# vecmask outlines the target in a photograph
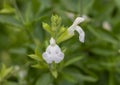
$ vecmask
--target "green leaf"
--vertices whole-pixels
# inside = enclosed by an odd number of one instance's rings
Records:
[[[72,37],[74,36],[70,34],[69,35],[68,30],[67,30],[61,34],[57,39],[57,42],[58,44],[62,42],[71,38]]]
[[[83,56],[80,56],[72,58],[65,62],[64,67],[68,66],[72,64],[81,60],[82,58],[83,60]]]
[[[52,76],[51,78],[50,74],[46,73],[46,74],[41,75],[38,79],[35,85],[42,85],[40,84],[45,85],[50,85],[52,82]]]
[[[10,81],[8,81],[4,83],[6,84],[4,85],[18,85],[18,83]]]
[[[40,8],[41,4],[39,0],[32,0],[32,8],[34,13],[37,14],[40,10]]]
[[[40,61],[41,61],[40,57],[36,56],[38,55],[32,54],[27,56],[29,56],[29,57],[35,60]]]
[[[95,16],[98,16],[104,19],[107,18],[105,16],[109,17],[107,16],[110,15],[115,5],[114,0],[98,0],[100,1],[94,0],[94,2],[92,6],[93,6],[93,11],[92,12],[98,15]],[[104,6],[102,5],[105,4]],[[101,14],[102,14],[102,15],[101,16]],[[103,16],[104,16],[104,17],[103,18]]]
[[[35,49],[35,55],[39,57],[42,62],[42,55],[39,50],[39,46],[38,45]]]
[[[0,15],[0,22],[4,24],[8,24],[13,26],[20,27],[21,29],[22,25],[17,19],[16,20],[13,16],[7,15]]]
[[[52,27],[52,31],[54,31],[54,32],[58,30],[59,30],[59,28],[61,24],[61,17],[60,17],[57,15],[52,15],[51,19]]]
[[[34,65],[31,66],[38,69],[44,69],[48,68],[48,66],[42,62]]]
[[[12,9],[8,9],[4,8],[5,9],[0,10],[0,14],[7,14],[14,13],[15,10],[11,8]]]
[[[110,35],[102,31],[98,30],[95,29],[90,26],[88,26],[88,30],[97,38],[99,38],[99,40],[108,42],[113,44],[117,44],[117,41]],[[99,33],[98,34],[98,32],[99,32]]]
[[[79,81],[83,81],[92,82],[96,82],[97,80],[97,78],[92,76],[86,75],[84,75],[76,69],[70,69],[70,68],[66,70],[65,69],[64,73],[70,76],[78,82]],[[68,70],[69,70],[69,71],[68,72]]]
[[[51,70],[51,72],[54,78],[57,78],[58,77],[58,73],[57,70]]]
[[[48,24],[43,22],[42,25],[43,25],[43,29],[47,32],[52,35],[53,33],[51,28]]]
[[[6,67],[3,63],[2,68],[0,72],[0,80],[1,80],[7,77],[9,74],[13,69],[13,67],[7,68]]]
[[[91,48],[91,50],[94,54],[107,56],[112,56],[116,54],[116,52],[111,49],[107,49],[99,47],[100,48],[95,47],[97,48]]]
[[[57,35],[61,35],[64,31],[65,33],[66,28],[63,26],[61,27],[60,28]]]
[[[26,6],[25,10],[26,8],[25,13],[25,19],[27,23],[29,23],[33,20],[35,16],[33,14],[32,9],[32,5],[31,1],[28,1],[26,5],[24,6]]]
[[[63,78],[70,82],[75,83],[78,81],[70,75],[66,73],[63,72],[62,74]]]
[[[3,4],[3,8],[0,10],[0,14],[10,14],[15,12],[15,10],[10,4],[8,0],[8,2],[4,0]]]
[[[120,10],[120,0],[115,0],[116,4],[119,8]]]
[[[97,79],[91,76],[86,76],[81,74],[79,77],[83,79],[85,81],[92,82],[96,82],[97,80]]]

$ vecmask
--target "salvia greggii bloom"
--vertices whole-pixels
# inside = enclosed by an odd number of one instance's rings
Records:
[[[50,44],[47,48],[46,50],[42,55],[44,60],[49,64],[53,63],[51,62],[59,63],[63,60],[64,56],[64,54],[61,50],[59,46],[58,46],[53,38],[50,39]]]
[[[73,23],[68,29],[69,34],[74,35],[74,31],[77,31],[79,35],[79,42],[80,40],[83,44],[84,42],[85,34],[81,27],[77,24],[79,24],[85,20],[83,17],[77,17],[74,21]]]

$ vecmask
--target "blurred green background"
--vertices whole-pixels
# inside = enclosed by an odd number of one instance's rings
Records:
[[[0,0],[0,85],[120,85],[120,0]],[[58,79],[56,79],[52,76],[48,69],[39,69],[31,67],[31,65],[39,62],[32,59],[28,57],[29,54],[33,54],[36,47],[36,43],[35,40],[43,46],[42,48],[39,48],[39,52],[43,52],[46,47],[46,43],[50,37],[43,29],[42,22],[50,23],[50,17],[55,14],[56,14],[62,18],[62,23],[65,27],[69,27],[77,16],[85,16],[87,20],[81,24],[81,26],[85,32],[86,36],[85,37],[85,43],[83,44],[80,43],[77,36],[72,37],[71,39],[59,44],[62,49],[66,49],[65,54],[64,62],[66,62],[69,64],[65,68],[59,71]],[[77,35],[77,33],[74,34]]]

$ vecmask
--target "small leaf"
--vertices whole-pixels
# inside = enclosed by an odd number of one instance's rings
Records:
[[[4,24],[8,24],[14,26],[21,28],[22,26],[22,25],[17,19],[10,15],[0,15],[0,22]]]
[[[14,13],[14,9],[10,8],[12,9],[8,9],[4,8],[5,9],[0,10],[0,14],[7,14]]]
[[[97,81],[97,78],[89,75],[84,75],[79,71],[76,69],[68,69],[64,71],[64,73],[70,76],[72,77],[70,78],[72,78],[78,82],[78,81],[82,81],[95,82]],[[69,71],[68,72],[68,70],[69,70]]]
[[[40,57],[36,56],[38,55],[32,54],[27,56],[29,56],[29,57],[35,60],[40,61],[41,60]]]
[[[115,2],[118,7],[119,9],[120,7],[120,0],[115,0]]]
[[[40,84],[45,85],[50,85],[52,82],[52,76],[51,78],[50,74],[46,73],[46,74],[41,75],[38,79],[35,85],[42,85]]]
[[[72,58],[70,60],[66,61],[66,64],[65,62],[64,67],[68,66],[82,59],[83,59],[83,55],[82,57],[80,56]]]
[[[97,81],[97,79],[91,76],[86,76],[81,74],[79,77],[80,77],[85,81],[93,82]]]
[[[32,65],[32,67],[40,69],[46,69],[47,67],[47,65],[45,64],[34,64],[36,65]],[[43,62],[42,61],[42,63],[43,63]]]
[[[93,29],[91,26],[88,26],[88,30],[97,38],[99,38],[99,40],[105,41],[113,44],[117,44],[117,41],[110,35],[102,31]]]
[[[6,2],[8,1],[4,1],[3,3],[3,7],[0,11],[0,14],[10,14],[15,12],[15,10],[12,6],[11,7],[9,3]]]
[[[60,17],[57,15],[52,15],[51,19],[52,27],[53,32],[54,31],[58,30],[61,24],[61,17]]]
[[[54,78],[57,78],[58,77],[58,73],[57,70],[51,70],[51,72]]]
[[[65,79],[70,82],[75,83],[77,82],[77,80],[67,73],[64,73],[63,71],[62,75],[64,78]]]
[[[39,51],[39,46],[37,46],[35,50],[35,55],[38,56],[41,61],[42,61],[42,55]]]
[[[61,35],[66,29],[63,25],[62,28],[61,26],[57,35]]]
[[[48,24],[43,22],[42,25],[43,25],[43,29],[48,32],[48,33],[52,35],[53,33],[49,25]]]
[[[0,74],[0,78],[1,80],[8,76],[8,74],[12,71],[13,67],[7,68],[6,67],[3,63],[2,68]]]
[[[18,85],[17,82],[13,81],[15,82],[12,81],[8,81],[3,84],[5,85]]]
[[[98,47],[100,48],[91,48],[91,50],[93,53],[99,55],[97,54],[104,56],[111,56],[116,54],[116,51],[114,51],[110,49],[106,48],[108,49],[104,48]]]

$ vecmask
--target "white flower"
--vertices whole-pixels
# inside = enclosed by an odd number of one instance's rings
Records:
[[[64,56],[64,55],[59,46],[58,46],[53,38],[50,39],[50,44],[47,48],[46,50],[42,55],[44,60],[49,64],[53,63],[51,62],[59,63],[63,60]]]
[[[79,40],[83,43],[84,42],[85,34],[81,27],[77,25],[80,23],[84,21],[85,19],[82,17],[77,17],[73,23],[68,29],[69,34],[74,35],[74,31],[77,31],[79,34]]]
[[[20,68],[17,64],[16,66],[15,64],[14,69],[16,71],[20,70]]]
[[[102,25],[105,30],[110,31],[112,27],[111,26],[109,22],[108,21],[104,21]]]
[[[20,72],[19,70],[19,76],[21,79],[25,78],[25,77],[27,73],[25,70],[21,70]]]

